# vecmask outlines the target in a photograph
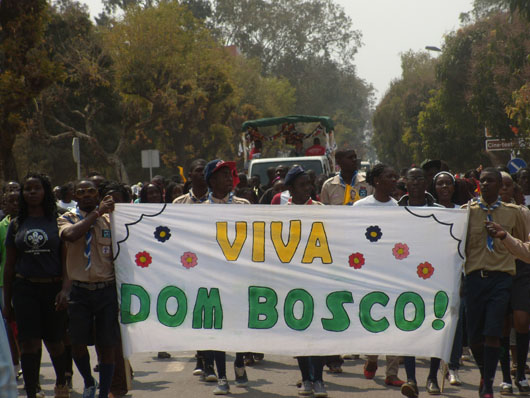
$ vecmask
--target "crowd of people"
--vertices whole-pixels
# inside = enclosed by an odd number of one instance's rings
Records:
[[[0,388],[14,388],[13,378],[23,377],[27,398],[41,397],[39,375],[43,341],[49,353],[56,376],[55,398],[69,397],[72,386],[73,362],[84,381],[83,398],[103,398],[121,396],[127,392],[125,377],[130,370],[124,364],[118,320],[118,307],[109,218],[115,203],[326,205],[353,206],[345,212],[364,206],[426,206],[469,210],[469,223],[466,242],[466,259],[463,266],[460,311],[447,373],[451,385],[460,385],[459,369],[464,347],[469,347],[480,371],[479,396],[493,398],[495,371],[500,360],[503,378],[500,395],[513,393],[513,383],[522,395],[530,395],[530,387],[526,379],[530,320],[530,212],[524,203],[530,203],[530,169],[522,168],[513,176],[504,168],[482,168],[460,175],[454,174],[444,161],[432,160],[399,172],[389,165],[377,164],[365,176],[357,170],[359,162],[354,149],[336,151],[335,159],[340,172],[332,176],[319,175],[298,165],[289,168],[281,165],[268,170],[269,181],[263,185],[258,177],[239,173],[233,161],[195,159],[189,166],[186,180],[157,176],[148,182],[131,187],[94,173],[78,181],[53,188],[48,177],[37,173],[28,174],[21,182],[10,181],[3,186],[0,231],[1,266],[0,271],[0,301],[6,328],[0,328],[0,352],[10,354],[11,378],[0,377]],[[333,373],[342,373],[343,355],[297,357],[301,375],[298,385],[299,396],[328,397],[323,378],[325,365]],[[385,385],[399,388],[405,397],[419,396],[415,357],[387,355]],[[224,395],[230,392],[226,368],[226,353],[221,351],[197,351],[194,373],[207,382],[216,382],[213,394]],[[235,385],[244,388],[249,382],[246,367],[264,358],[263,353],[236,353],[234,365]],[[431,357],[426,389],[429,395],[440,395],[437,376],[441,361]],[[364,377],[374,379],[378,367],[378,356],[368,355],[364,367]],[[98,380],[94,377],[88,350],[89,345],[96,345]],[[407,379],[402,380],[397,376],[402,361]],[[160,352],[158,358],[168,358],[170,353]]]

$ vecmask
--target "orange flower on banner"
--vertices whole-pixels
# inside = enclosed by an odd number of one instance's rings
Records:
[[[435,269],[434,268],[429,262],[425,262],[420,264],[419,264],[417,268],[417,273],[420,278],[425,279],[429,279],[433,274]]]
[[[198,259],[195,253],[190,252],[186,252],[181,256],[180,260],[182,265],[186,268],[189,269],[196,266],[198,263]]]
[[[401,260],[407,258],[409,254],[409,250],[408,245],[407,245],[403,243],[396,243],[393,249],[392,248],[392,252],[394,256],[397,260]]]
[[[355,269],[360,269],[365,263],[365,259],[362,253],[354,253],[349,256],[349,265]]]
[[[148,267],[152,262],[152,258],[148,252],[147,251],[143,251],[136,254],[136,259],[135,261],[137,265],[143,268]]]

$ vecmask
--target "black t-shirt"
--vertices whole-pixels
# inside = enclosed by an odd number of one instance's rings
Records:
[[[56,219],[50,220],[45,217],[28,217],[23,223],[18,225],[18,230],[14,236],[14,223],[11,222],[8,229],[6,239],[6,247],[15,247],[17,254],[17,258],[15,268],[16,273],[28,278],[42,278],[62,276],[61,255],[61,242],[59,237]]]

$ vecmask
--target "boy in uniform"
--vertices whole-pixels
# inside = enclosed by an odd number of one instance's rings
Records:
[[[99,203],[99,195],[94,183],[89,180],[82,180],[76,185],[75,198],[78,204],[77,208],[64,214],[58,218],[59,234],[66,246],[66,273],[63,284],[63,288],[58,298],[58,306],[65,305],[68,300],[69,326],[74,360],[85,384],[83,398],[95,398],[97,384],[91,374],[90,360],[87,345],[91,344],[94,336],[100,359],[99,369],[100,381],[100,398],[107,398],[110,388],[114,371],[114,350],[119,341],[118,306],[111,242],[110,220],[108,214],[114,210],[114,201],[109,194]]]
[[[499,192],[502,186],[502,178],[500,172],[493,168],[486,168],[481,172],[480,181],[481,196],[462,207],[470,210],[466,245],[465,280],[465,300],[467,311],[467,324],[470,346],[482,378],[480,385],[480,397],[493,398],[493,382],[500,352],[500,339],[502,335],[503,323],[511,296],[512,280],[516,270],[514,259],[499,239],[488,235],[485,222],[494,222],[500,224],[513,236],[524,241],[528,235],[523,216],[517,205],[501,202]]]

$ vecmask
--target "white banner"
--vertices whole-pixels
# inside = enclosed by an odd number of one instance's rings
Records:
[[[248,351],[288,355],[319,355],[349,353],[410,355],[449,358],[459,308],[459,289],[467,225],[467,211],[435,208],[361,208],[337,206],[176,205],[118,205],[111,218],[116,272],[121,307],[120,320],[126,357],[136,352],[157,351],[218,350],[242,352]]]

